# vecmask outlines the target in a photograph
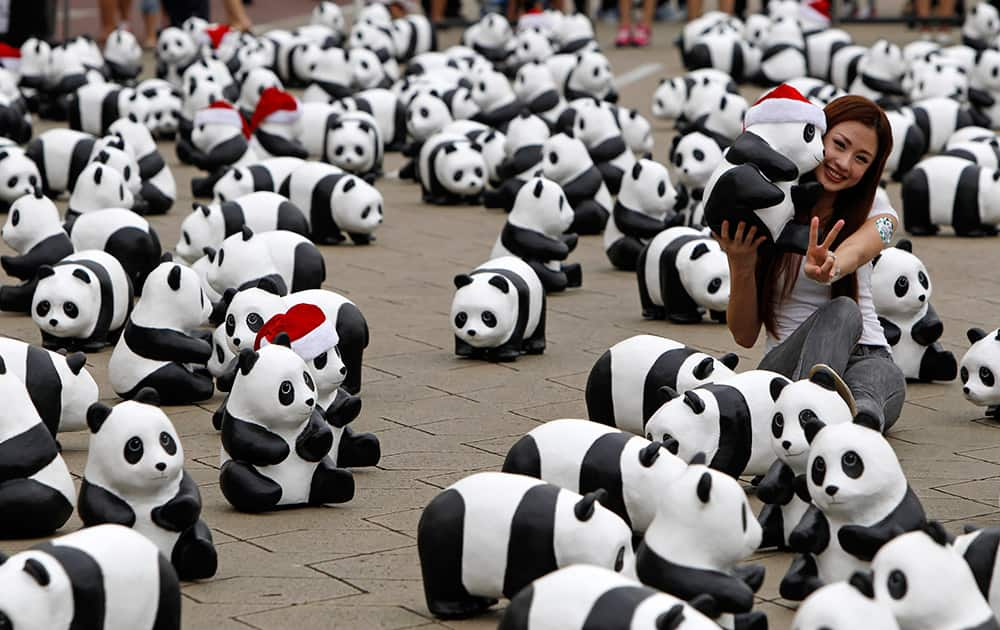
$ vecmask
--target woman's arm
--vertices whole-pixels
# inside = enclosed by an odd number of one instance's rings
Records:
[[[896,226],[896,220],[891,214],[881,214],[869,218],[855,233],[846,238],[834,252],[828,249],[843,225],[843,221],[838,221],[822,244],[817,244],[818,219],[814,217],[811,224],[810,247],[805,260],[804,275],[819,283],[829,283],[843,276],[854,272],[877,256],[888,243]],[[885,220],[891,225],[891,229],[885,230]]]
[[[728,238],[729,230],[728,221],[724,221],[721,227],[722,236],[713,233],[727,255],[730,271],[730,295],[727,310],[727,325],[737,344],[750,349],[755,343],[761,327],[761,322],[758,315],[756,278],[757,250],[766,239],[765,235],[755,238],[757,227],[752,225],[748,231],[744,222],[739,223],[732,238]]]

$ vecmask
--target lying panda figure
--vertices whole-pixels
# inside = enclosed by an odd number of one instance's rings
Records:
[[[51,198],[57,198],[63,193],[74,189],[78,177],[90,161],[96,140],[94,136],[83,132],[56,128],[43,133],[30,142],[25,151],[26,155],[36,164],[39,177],[36,185],[40,185],[45,195]]]
[[[417,167],[417,174],[425,202],[437,205],[479,204],[486,181],[486,165],[482,155],[471,141],[459,134],[438,133],[427,139],[421,147]]]
[[[294,157],[277,157],[268,159],[252,164],[228,169],[222,177],[216,181],[213,187],[213,200],[220,203],[239,198],[254,192],[277,192],[290,173],[306,163],[303,159]]]
[[[319,162],[308,162],[291,172],[278,190],[304,213],[308,223],[310,236],[315,243],[330,245],[343,243],[349,238],[355,245],[367,245],[375,241],[374,233],[384,220],[383,195],[373,186],[361,178],[344,172],[334,166]]]
[[[903,179],[901,194],[903,203],[903,224],[906,231],[915,236],[933,235],[938,233],[941,225],[950,225],[957,236],[991,236],[997,234],[997,226],[1000,222],[1000,171],[983,167],[959,157],[944,155],[930,157],[918,163]]]
[[[23,280],[21,285],[0,287],[0,310],[29,313],[37,272],[42,265],[53,265],[74,252],[74,247],[63,227],[58,209],[52,201],[42,195],[40,188],[36,188],[34,194],[25,195],[14,202],[8,213],[7,220],[0,233],[5,243],[20,255],[14,256],[0,256],[0,264],[7,275]]]
[[[608,217],[603,237],[606,254],[616,268],[630,271],[635,269],[647,242],[670,225],[675,216],[677,194],[672,185],[666,168],[655,162],[643,159],[636,162],[630,173],[624,177],[612,214]]]
[[[320,251],[308,238],[296,233],[283,230],[276,230],[255,235],[247,225],[241,231],[226,238],[216,254],[208,256],[215,264],[208,269],[207,282],[217,292],[222,294],[228,289],[238,289],[253,285],[265,278],[277,288],[281,295],[309,289],[318,289],[326,277],[325,261]]]
[[[728,260],[716,240],[693,228],[678,226],[661,231],[652,238],[638,256],[636,266],[642,317],[649,319],[667,319],[674,323],[688,324],[701,322],[705,310],[713,321],[725,323],[729,297],[730,274]]]

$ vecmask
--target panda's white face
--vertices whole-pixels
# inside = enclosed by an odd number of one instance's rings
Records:
[[[192,128],[191,135],[191,139],[196,148],[204,152],[209,153],[213,148],[226,141],[238,137],[242,137],[241,130],[230,125],[217,123],[199,123]]]
[[[567,231],[574,220],[573,210],[566,198],[561,186],[553,181],[542,177],[536,177],[527,181],[518,192],[508,220],[515,225],[535,230],[555,239]]]
[[[715,397],[708,392],[700,389],[694,389],[686,392],[662,405],[650,418],[645,427],[647,440],[661,442],[672,439],[676,440],[678,444],[677,456],[686,461],[690,461],[697,453],[705,453],[710,461],[718,449],[720,434],[718,405]]]
[[[618,107],[618,121],[621,127],[623,137],[630,150],[639,156],[652,154],[654,140],[650,123],[646,118],[638,114],[637,110],[630,110]]]
[[[191,263],[203,257],[204,247],[217,247],[220,242],[220,238],[224,236],[221,213],[216,205],[206,206],[202,204],[197,204],[190,214],[183,221],[181,227],[181,235],[175,248],[176,253],[187,262]]]
[[[907,68],[901,48],[897,45],[884,39],[880,39],[871,46],[868,52],[864,70],[878,76],[897,80],[902,77]]]
[[[678,180],[686,186],[693,188],[703,188],[707,183],[712,173],[722,160],[722,150],[716,142],[706,135],[700,132],[692,132],[681,137],[671,152],[671,161]]]
[[[980,52],[979,57],[974,66],[973,73],[977,84],[988,91],[993,92],[1000,88],[1000,51],[993,49],[987,49]]]
[[[974,37],[985,39],[990,39],[996,37],[1000,32],[1000,14],[995,7],[986,3],[978,3],[968,15],[963,26],[963,31]]]
[[[121,174],[127,188],[133,195],[138,194],[141,188],[142,184],[138,166],[133,157],[123,150],[107,146],[97,150],[91,161],[106,165]]]
[[[29,38],[22,46],[20,50],[21,54],[21,63],[19,69],[22,76],[33,77],[40,77],[46,74],[50,65],[50,60],[52,52],[51,46],[45,41],[37,38]]]
[[[292,73],[301,80],[308,81],[314,77],[315,68],[321,61],[323,57],[323,52],[319,45],[313,42],[308,42],[297,45],[292,51],[291,58]]]
[[[73,265],[61,265],[54,268],[54,274],[39,280],[32,301],[32,318],[42,331],[54,336],[64,338],[87,338],[93,330],[101,301],[99,281],[84,267]]]
[[[6,222],[0,231],[0,235],[10,247],[19,253],[24,253],[41,239],[50,235],[59,233],[61,220],[58,209],[50,199],[40,195],[30,194],[18,198],[9,209]]]
[[[677,118],[682,113],[682,109],[687,96],[687,85],[683,77],[677,77],[672,79],[661,81],[654,93],[652,101],[652,115],[657,118],[670,119]]]
[[[594,147],[607,138],[620,135],[620,131],[612,113],[599,105],[586,105],[577,108],[573,129],[573,136],[580,139],[587,147]]]
[[[981,339],[972,344],[961,360],[959,374],[963,387],[963,393],[968,401],[980,406],[991,406],[1000,404],[1000,382],[1000,330],[994,330]]]
[[[491,348],[500,346],[510,338],[517,320],[518,306],[517,292],[502,276],[486,273],[462,275],[456,278],[456,286],[460,281],[468,283],[457,288],[451,307],[451,316],[452,328],[456,337],[476,348]]]
[[[344,32],[344,19],[343,14],[339,6],[332,2],[323,2],[313,10],[311,21],[314,24],[321,24],[327,26],[338,33]]]
[[[212,354],[207,363],[206,366],[211,375],[217,378],[223,375],[235,355],[229,347],[225,329],[225,323],[215,328],[212,337]]]
[[[284,304],[280,297],[272,293],[256,288],[249,288],[238,292],[232,299],[228,307],[225,321],[223,325],[229,351],[235,354],[246,348],[253,348],[258,333],[265,323],[274,316],[284,311]]]
[[[109,60],[124,66],[133,67],[141,63],[142,49],[136,37],[129,31],[122,29],[117,29],[107,38],[104,50],[104,57]]]
[[[126,186],[126,182],[121,173],[113,168],[104,165],[99,162],[91,162],[79,175],[69,201],[69,207],[78,211],[98,210],[108,208],[120,208],[131,209],[134,203],[134,197],[132,193]]]
[[[710,111],[705,124],[708,129],[725,137],[735,139],[743,130],[743,121],[748,107],[746,99],[739,94],[723,93],[716,105]],[[822,153],[822,142],[820,142],[820,156]]]
[[[122,139],[128,152],[137,160],[155,151],[156,146],[151,134],[145,126],[137,122],[120,118],[110,125],[109,132]]]
[[[177,132],[182,102],[180,98],[170,93],[159,92],[147,101],[148,111],[146,115],[147,126],[151,127],[155,132],[165,134]]]
[[[478,133],[474,141],[479,148],[487,167],[487,174],[488,180],[492,183],[497,183],[503,180],[498,173],[499,166],[506,157],[505,148],[505,137],[501,132],[491,129]]]
[[[456,141],[451,146],[440,150],[433,166],[441,185],[451,193],[462,196],[477,196],[484,189],[487,175],[485,161],[481,153],[471,148],[471,144],[467,142]]]
[[[613,87],[614,80],[609,61],[603,54],[594,52],[587,52],[578,57],[578,62],[573,70],[572,77],[573,82],[578,88],[596,96],[602,96],[608,90]]]
[[[117,405],[96,432],[91,435],[84,478],[118,494],[143,496],[171,486],[178,481],[183,473],[184,461],[183,447],[174,427],[164,412],[155,406],[128,400]]]
[[[673,208],[677,196],[666,168],[660,164],[648,159],[637,160],[630,172],[625,173],[622,180],[622,188],[619,194],[619,200],[627,207],[657,218],[663,218],[667,212]]]
[[[515,98],[509,82],[503,74],[493,71],[481,74],[473,83],[472,98],[480,108],[487,111],[507,103]]]
[[[522,65],[518,70],[513,85],[513,89],[516,96],[523,101],[527,101],[544,91],[557,89],[547,68],[541,63],[534,61]]]
[[[256,352],[256,358],[248,372],[242,367],[246,361],[243,357],[227,403],[230,411],[237,417],[250,418],[266,427],[274,429],[288,429],[299,425],[308,418],[316,402],[316,389],[307,365],[296,353],[285,346],[270,344]]]
[[[800,174],[813,170],[823,161],[824,153],[823,137],[821,131],[810,123],[757,123],[746,128],[761,137],[776,151],[785,156],[797,166]]]
[[[241,232],[226,238],[215,256],[215,264],[209,271],[207,278],[208,282],[217,292],[222,293],[228,288],[236,288],[251,280],[277,273],[269,248],[264,238],[256,234],[246,240]]]
[[[928,304],[932,293],[932,286],[926,268],[920,259],[911,253],[897,247],[886,248],[875,262],[872,274],[872,296],[876,311],[881,317],[898,318],[915,316]]]
[[[384,216],[382,195],[377,189],[358,177],[348,176],[342,178],[334,192],[337,201],[333,205],[336,223],[340,228],[348,232],[367,234],[373,233],[383,220]]]
[[[459,86],[454,90],[448,103],[455,120],[468,120],[473,118],[482,110],[472,96],[471,90],[464,86]]]
[[[635,558],[631,543],[632,531],[619,516],[599,503],[594,501],[592,514],[582,520],[573,510],[574,504],[565,505],[561,499],[559,503],[567,508],[563,514],[557,513],[554,537],[555,555],[560,566],[567,566],[571,564],[584,564],[600,566],[614,571],[626,577],[635,578]],[[563,490],[561,493],[576,494]]]
[[[156,50],[157,58],[162,62],[169,65],[180,65],[194,56],[197,52],[197,46],[189,34],[176,27],[168,27],[161,32],[158,38]]]
[[[216,183],[213,188],[214,202],[221,203],[237,199],[254,191],[254,187],[253,178],[246,166],[229,168],[224,174]]]
[[[348,120],[327,128],[326,155],[329,162],[349,172],[363,174],[371,171],[375,164],[377,157],[377,151],[375,134],[371,131],[367,130],[356,121]]]
[[[678,253],[676,264],[683,286],[697,304],[704,308],[716,311],[725,311],[728,305],[730,289],[730,274],[727,256],[715,239],[704,239],[684,245]]]
[[[949,60],[942,59],[932,63],[922,64],[914,69],[909,87],[909,93],[912,100],[920,100],[938,97],[944,97],[964,100],[967,95],[969,84],[969,78],[964,68]]]
[[[212,307],[202,288],[202,281],[198,273],[189,267],[171,262],[163,262],[151,271],[144,285],[143,295],[133,311],[133,320],[144,323],[151,322],[181,330],[191,330],[199,327],[208,321]]]
[[[540,62],[546,60],[554,54],[553,48],[548,38],[542,34],[531,30],[518,33],[513,55],[519,62]]]
[[[892,611],[863,595],[853,586],[845,582],[838,582],[822,587],[809,596],[797,610],[790,630],[853,630],[859,628],[870,630],[900,630]]]
[[[817,419],[827,425],[850,423],[854,418],[847,403],[837,392],[818,385],[805,378],[785,386],[775,402],[771,423],[771,445],[777,457],[797,474],[806,472],[809,452],[809,444],[803,428],[807,423]]]
[[[283,90],[283,86],[279,78],[270,70],[264,67],[256,67],[248,73],[240,91],[239,106],[246,110],[251,110],[255,109],[259,101],[261,94],[267,89],[272,87]]]
[[[193,119],[195,113],[206,108],[213,103],[224,99],[222,86],[210,77],[190,77],[184,84],[184,100],[183,109],[189,118]]]
[[[391,15],[385,5],[376,3],[365,5],[358,17],[359,23],[377,27],[380,26],[390,26],[392,19]]]
[[[27,194],[31,194],[41,181],[37,165],[19,149],[11,148],[0,151],[0,201],[11,202]]]
[[[306,362],[307,367],[315,385],[319,403],[328,403],[335,397],[337,390],[346,378],[347,368],[343,361],[339,347],[334,347]]]
[[[351,48],[348,57],[352,71],[352,80],[359,89],[366,89],[378,87],[386,75],[381,61],[375,52],[366,48]]]
[[[518,149],[528,146],[536,146],[545,142],[550,136],[549,126],[539,116],[528,114],[522,114],[509,122],[505,139],[505,151],[508,156],[512,156]]]
[[[0,599],[0,623],[19,630],[41,630],[68,626],[72,619],[72,606],[59,594],[69,592],[72,587],[64,569],[53,557],[45,553],[30,549],[12,556],[0,567],[0,583],[5,584]],[[43,566],[50,581],[44,586],[29,573],[26,566],[29,561]]]
[[[452,118],[447,106],[440,98],[429,93],[421,93],[411,100],[407,108],[407,132],[416,140],[424,140],[440,130],[447,124],[451,122]]]
[[[565,182],[592,164],[586,149],[581,141],[561,133],[549,137],[545,142],[542,149],[542,162],[541,166],[545,177],[557,182]]]

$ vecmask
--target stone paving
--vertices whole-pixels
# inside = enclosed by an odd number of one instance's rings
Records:
[[[205,519],[213,531],[221,560],[216,578],[183,586],[185,629],[290,628],[398,629],[419,627],[494,628],[500,610],[471,621],[439,623],[431,617],[424,603],[414,536],[422,507],[442,488],[473,472],[499,469],[506,451],[520,435],[548,419],[585,416],[584,387],[590,366],[607,347],[638,332],[668,336],[717,354],[736,350],[744,369],[755,366],[763,352],[738,348],[722,325],[680,326],[641,320],[634,275],[613,270],[597,237],[585,237],[571,259],[584,265],[583,287],[549,299],[547,351],[501,366],[455,358],[449,320],[453,276],[485,261],[505,217],[478,207],[433,207],[420,203],[419,187],[387,177],[379,182],[388,216],[374,246],[325,248],[328,272],[326,288],[342,292],[359,305],[369,322],[372,340],[364,360],[363,411],[355,427],[378,433],[384,454],[378,469],[356,470],[357,498],[342,506],[252,515],[237,513],[225,502],[218,489],[219,440],[209,420],[221,396],[203,405],[168,409],[182,439],[188,468],[202,489]],[[1000,525],[1000,446],[995,424],[962,398],[958,383],[910,386],[902,417],[889,437],[929,515],[956,531],[965,523]],[[994,270],[999,260],[997,239],[963,240],[945,237],[914,239],[914,251],[924,259],[935,286],[933,301],[946,326],[942,343],[959,356],[966,349],[965,330],[972,325],[992,329],[1000,323],[1000,293]],[[648,63],[663,63],[662,69],[621,89],[621,101],[649,115],[649,101],[658,79],[681,72],[672,41],[677,25],[658,27],[653,48],[608,53],[618,75]],[[774,552],[760,557],[769,572],[757,605],[769,614],[772,628],[788,628],[793,608],[777,596],[777,585],[791,558]],[[179,165],[170,144],[160,147],[177,175],[180,197],[170,215],[150,219],[166,248],[177,242],[180,222],[190,208],[189,180],[194,170]],[[86,460],[87,433],[61,435],[65,459],[76,476],[81,474]],[[1,314],[0,332],[37,343],[39,335],[29,318]],[[99,382],[105,401],[114,401],[105,376],[110,350],[88,357],[88,368]],[[910,35],[900,27],[851,27],[859,41],[867,43],[884,34],[899,42]],[[671,125],[657,121],[655,158],[665,162]],[[0,550],[10,554],[29,542],[4,542]],[[397,154],[387,159],[387,171],[397,168],[401,161]],[[614,36],[607,25],[600,27],[602,42]],[[446,45],[458,39],[454,29],[441,38]],[[74,531],[80,524],[76,516],[63,531]]]

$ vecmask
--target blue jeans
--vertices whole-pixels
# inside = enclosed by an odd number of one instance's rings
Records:
[[[855,398],[858,413],[867,415],[878,420],[884,433],[898,420],[905,397],[905,377],[893,361],[887,347],[858,344],[863,328],[862,316],[855,301],[847,297],[838,297],[819,308],[790,335],[766,354],[758,367],[780,373],[793,380],[805,379],[814,364],[823,363],[834,369],[845,381]]]

